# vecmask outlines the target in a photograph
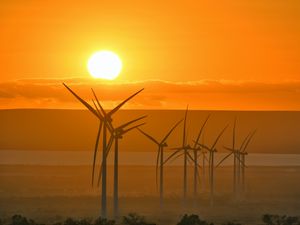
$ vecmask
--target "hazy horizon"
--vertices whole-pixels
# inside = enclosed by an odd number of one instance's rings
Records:
[[[0,122],[3,126],[0,130],[0,149],[43,150],[48,150],[61,151],[65,150],[76,151],[93,151],[97,131],[98,121],[96,117],[86,110],[24,109],[17,110],[0,110]],[[257,133],[249,147],[249,153],[289,153],[300,154],[300,141],[297,130],[300,130],[300,112],[294,112],[225,111],[205,111],[193,110],[189,112],[188,123],[189,134],[188,139],[191,144],[198,132],[199,128],[207,116],[211,114],[202,140],[209,145],[217,133],[228,124],[230,125],[218,145],[219,151],[224,152],[223,146],[231,146],[230,141],[232,133],[232,123],[235,117],[237,118],[237,145],[240,145],[243,139],[248,133],[257,129]],[[147,123],[141,128],[158,139],[162,138],[169,129],[178,121],[184,117],[184,110],[122,110],[114,116],[114,124],[118,124],[143,115],[149,115],[143,120]],[[148,151],[156,151],[156,146],[137,131],[133,130],[127,134],[120,142],[120,151],[139,151],[143,152]],[[181,128],[181,124],[170,137],[169,142],[170,146],[175,147],[180,144]]]

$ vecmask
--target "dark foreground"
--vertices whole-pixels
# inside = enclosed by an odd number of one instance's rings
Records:
[[[79,219],[67,218],[66,220],[54,223],[53,225],[114,225],[118,224],[123,225],[157,225],[153,222],[149,222],[146,218],[135,213],[131,213],[123,217],[118,220],[119,221],[99,217],[94,220],[87,218]],[[263,224],[268,225],[299,225],[300,221],[299,217],[282,215],[278,215],[265,214],[261,218]],[[8,219],[0,219],[0,224],[3,225],[46,225],[43,223],[38,223],[32,219],[28,219],[21,215],[15,215]],[[175,224],[180,225],[214,225],[214,222],[208,222],[200,218],[199,215],[193,214],[186,214],[181,217],[181,219]],[[241,223],[230,221],[226,222],[221,225],[242,225]]]
[[[240,199],[235,200],[232,194],[232,172],[230,167],[221,168],[216,171],[216,194],[213,206],[209,203],[209,192],[199,187],[199,194],[197,198],[193,197],[191,188],[189,192],[189,199],[185,204],[182,200],[182,167],[166,167],[166,196],[164,208],[160,210],[155,184],[155,169],[151,167],[123,166],[120,170],[120,201],[121,215],[128,215],[128,213],[135,212],[148,218],[150,222],[165,225],[177,224],[185,213],[199,215],[201,219],[218,224],[233,222],[244,224],[262,224],[262,215],[270,214],[300,216],[300,189],[299,185],[300,167],[248,167],[247,172],[246,194],[241,195]],[[61,222],[69,217],[77,219],[87,218],[96,219],[100,213],[100,189],[90,187],[90,167],[80,166],[0,166],[0,217],[7,219],[16,214],[20,214],[39,222],[49,224]],[[108,206],[109,212],[111,212],[111,193],[109,193]],[[192,188],[192,176],[189,176],[189,187]],[[112,184],[111,175],[107,183]],[[123,219],[119,217],[118,223]]]

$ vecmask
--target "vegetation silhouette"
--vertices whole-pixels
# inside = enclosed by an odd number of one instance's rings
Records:
[[[122,222],[123,225],[156,225],[155,223],[151,223],[147,222],[146,221],[145,217],[139,215],[135,213],[129,213],[128,216],[124,216]]]
[[[208,223],[207,221],[203,220],[200,219],[198,215],[193,214],[189,215],[185,214],[182,218],[177,224],[178,225],[213,225],[213,223]]]
[[[87,219],[86,218],[80,219],[68,218],[64,221],[52,224],[53,225],[156,225],[155,223],[151,223],[147,221],[145,217],[137,214],[138,213],[129,213],[128,215],[124,216],[118,224],[115,220],[111,220],[101,217],[100,217],[95,220]],[[296,216],[278,215],[268,214],[264,214],[261,218],[263,223],[266,225],[300,225],[300,218]],[[0,225],[46,225],[42,223],[38,223],[33,220],[17,214],[13,216],[8,220],[4,219],[5,218],[0,218]],[[214,225],[214,223],[208,222],[200,218],[199,215],[193,214],[189,215],[185,214],[176,225]],[[242,225],[242,223],[229,221],[221,224],[223,225]],[[47,225],[52,225],[48,223],[47,223]]]
[[[262,216],[262,221],[267,225],[300,225],[300,221],[298,217],[282,215],[276,215],[266,214]]]

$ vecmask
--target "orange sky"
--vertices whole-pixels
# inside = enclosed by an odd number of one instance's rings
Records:
[[[0,108],[38,107],[42,108],[69,107],[80,107],[74,100],[70,100],[67,92],[60,85],[61,81],[68,81],[85,95],[89,86],[97,86],[100,93],[104,84],[90,80],[86,68],[86,61],[93,52],[103,49],[113,50],[121,56],[125,68],[115,83],[120,84],[115,86],[109,83],[109,89],[119,93],[111,97],[108,93],[102,98],[108,106],[122,98],[120,87],[129,87],[128,93],[140,88],[132,85],[132,81],[149,88],[134,107],[147,108],[184,108],[188,102],[195,108],[221,109],[284,110],[300,110],[300,2],[295,0],[258,0],[190,1],[87,1],[66,1],[13,0],[0,2],[0,56],[1,66],[0,89]],[[193,94],[189,91],[192,84]],[[73,77],[80,77],[75,82]]]

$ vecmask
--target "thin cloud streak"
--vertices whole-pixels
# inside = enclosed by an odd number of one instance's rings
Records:
[[[106,82],[92,79],[71,78],[67,79],[35,79],[17,80],[8,82],[0,83],[0,108],[82,108],[80,104],[68,93],[62,85],[62,81],[67,84],[86,100],[92,100],[91,86],[95,90],[101,100],[106,107],[110,108],[126,97],[142,87],[146,89],[131,102],[126,108],[146,109],[183,109],[188,102],[192,109],[234,110],[300,110],[300,80],[277,82],[235,81],[223,80],[204,80],[184,82],[177,82],[158,80],[149,80],[119,83],[115,81],[111,82]]]

